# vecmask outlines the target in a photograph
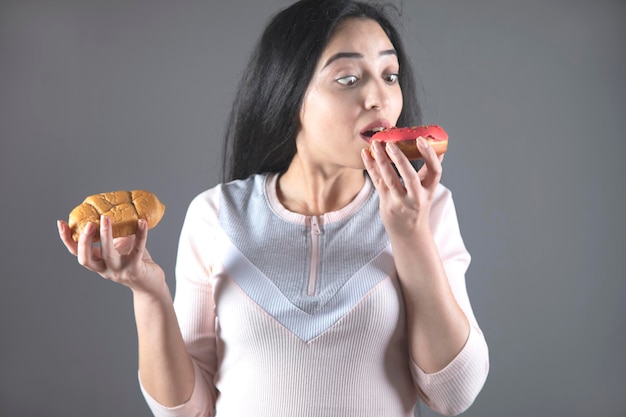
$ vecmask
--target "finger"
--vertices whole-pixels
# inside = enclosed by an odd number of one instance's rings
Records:
[[[420,179],[415,169],[408,159],[400,150],[396,144],[390,143],[387,146],[388,155],[395,165],[396,169],[402,180],[403,185],[406,191],[412,194],[415,192],[415,188],[420,186]]]
[[[63,243],[67,249],[72,255],[77,256],[77,242],[74,241],[71,235],[72,234],[71,230],[69,226],[66,222],[62,220],[57,220],[57,226],[59,235]]]
[[[135,235],[128,235],[130,236],[118,237],[113,239],[115,249],[119,254],[124,255],[128,255],[132,250],[135,238]]]
[[[420,169],[418,173],[420,179],[423,186],[427,188],[439,182],[442,172],[442,167],[439,158],[434,150],[422,136],[417,139],[417,145],[424,160],[424,164]]]
[[[402,183],[402,181],[392,164],[392,160],[390,155],[394,155],[394,158],[406,158],[401,152],[395,143],[387,142],[384,148],[381,143],[376,143],[375,152],[375,159],[378,169],[386,187],[390,190],[401,194],[405,194],[405,189]]]
[[[384,181],[382,177],[375,161],[372,155],[368,149],[362,149],[361,156],[366,170],[375,187],[379,193],[386,191],[386,187]]]
[[[147,221],[144,219],[139,219],[137,227],[137,230],[132,248],[129,254],[133,262],[138,262],[142,260],[146,245],[147,241],[148,232]]]
[[[374,160],[373,159],[370,150],[367,148],[363,148],[361,151],[361,156],[365,166],[367,167],[369,165],[371,166],[372,165]]]
[[[77,258],[79,263],[90,270],[98,272],[103,270],[103,265],[102,260],[95,256],[93,246],[96,228],[97,228],[93,222],[89,222],[84,228],[79,238],[77,245]]]
[[[118,252],[115,247],[114,240],[112,236],[112,230],[111,221],[108,216],[102,215],[100,222],[100,238],[101,254],[103,262],[111,269],[116,269],[118,266],[120,257]]]

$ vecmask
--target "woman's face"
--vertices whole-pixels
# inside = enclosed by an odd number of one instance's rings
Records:
[[[300,115],[301,129],[297,137],[298,156],[318,165],[329,167],[333,166],[363,169],[360,151],[368,146],[368,139],[376,129],[394,126],[400,114],[403,102],[402,93],[398,82],[399,64],[393,45],[379,24],[373,20],[350,18],[341,23],[336,29],[320,58],[304,98]]]

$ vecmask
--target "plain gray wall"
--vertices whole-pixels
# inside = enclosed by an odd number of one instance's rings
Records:
[[[444,163],[444,183],[453,190],[464,239],[473,257],[466,281],[473,305],[491,348],[491,372],[485,388],[466,416],[626,416],[626,255],[624,137],[626,102],[626,2],[622,1],[484,1],[411,0],[402,5],[408,43],[422,84],[425,122],[442,124],[450,133],[450,147]],[[211,1],[117,0],[0,1],[0,226],[2,242],[0,269],[0,416],[149,416],[137,385],[135,332],[130,292],[81,268],[59,241],[54,220],[65,217],[88,194],[119,189],[145,188],[154,191],[168,207],[162,223],[150,233],[149,249],[166,271],[172,291],[176,245],[185,210],[193,196],[218,182],[221,139],[234,89],[250,49],[270,15],[290,2],[285,0]]]

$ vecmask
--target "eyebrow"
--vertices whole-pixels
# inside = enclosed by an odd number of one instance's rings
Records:
[[[353,58],[360,59],[365,58],[363,54],[355,52],[340,52],[331,56],[326,62],[323,67],[324,68],[331,64],[333,62],[339,59],[346,58]],[[390,49],[386,50],[380,52],[379,56],[397,55],[396,49]]]

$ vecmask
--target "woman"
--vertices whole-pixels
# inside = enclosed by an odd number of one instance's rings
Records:
[[[139,379],[146,400],[156,416],[411,416],[419,398],[439,413],[457,414],[469,407],[483,386],[488,370],[488,349],[471,310],[463,278],[470,259],[461,238],[450,192],[440,184],[441,161],[421,137],[417,142],[425,155],[423,167],[417,172],[396,146],[375,144],[373,156],[366,150],[371,132],[379,128],[419,123],[420,114],[408,60],[397,33],[381,9],[351,1],[301,0],[276,15],[266,28],[242,80],[231,114],[225,163],[229,181],[205,191],[192,200],[182,229],[176,268],[177,285],[175,302],[171,300],[162,269],[152,261],[145,247],[148,234],[143,220],[135,237],[112,240],[109,219],[101,219],[101,248],[93,247],[94,224],[88,227],[75,245],[65,222],[58,222],[61,239],[83,266],[132,289],[139,341]]]

